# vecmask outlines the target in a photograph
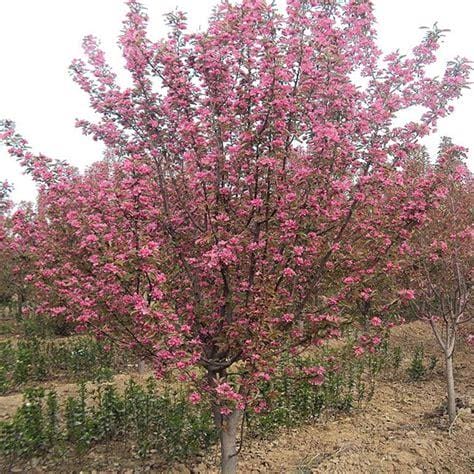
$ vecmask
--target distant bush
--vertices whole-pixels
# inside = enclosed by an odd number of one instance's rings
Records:
[[[314,420],[320,416],[323,411],[339,410],[349,410],[373,396],[374,390],[374,377],[388,364],[391,357],[387,344],[382,344],[377,352],[360,358],[353,357],[352,353],[342,349],[337,358],[330,355],[336,351],[327,350],[319,357],[302,357],[288,365],[283,364],[279,369],[279,376],[268,382],[262,383],[260,388],[263,399],[268,401],[268,409],[259,414],[249,413],[247,417],[250,432],[254,436],[266,438],[271,437],[282,427],[291,428]],[[298,364],[301,368],[315,366],[327,366],[324,383],[317,385],[312,384],[310,379],[306,378],[297,379],[287,374],[293,364]],[[337,368],[334,364],[337,359]]]
[[[90,337],[82,337],[60,341],[48,341],[32,338],[14,343],[8,340],[0,342],[0,395],[28,383],[42,381],[66,374],[69,380],[109,380],[115,372],[125,369],[133,360],[131,355],[114,347],[108,347],[102,342]]]
[[[434,370],[437,364],[437,359],[435,356],[431,356],[427,366],[426,356],[425,358],[424,350],[422,346],[417,346],[414,352],[412,357],[411,362],[407,370],[408,375],[411,381],[416,381],[421,380]]]

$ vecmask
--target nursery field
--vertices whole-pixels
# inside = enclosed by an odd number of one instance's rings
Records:
[[[218,472],[218,453],[212,422],[205,409],[190,405],[177,383],[154,382],[149,369],[138,371],[138,360],[86,336],[26,339],[4,335],[0,343],[1,370],[0,427],[1,472]],[[349,358],[342,371],[319,387],[282,381],[270,412],[249,416],[245,425],[246,434],[239,466],[239,472],[349,473],[354,472],[438,472],[469,473],[474,467],[474,406],[473,353],[460,343],[455,366],[458,383],[458,418],[449,433],[443,400],[445,391],[442,364],[429,328],[417,321],[394,329],[389,343],[371,358],[359,359]]]
[[[70,101],[77,128],[102,147],[93,152],[74,145],[52,119],[54,97],[66,105],[69,95],[60,88],[39,94],[48,101],[38,109],[24,92],[0,113],[0,151],[29,181],[36,194],[25,202],[14,193],[24,181],[0,179],[0,472],[311,473],[474,473],[473,362],[474,176],[467,144],[438,127],[472,85],[473,62],[459,51],[441,52],[448,30],[434,18],[403,46],[399,33],[393,46],[382,48],[375,5],[373,0],[217,0],[199,9],[209,20],[196,31],[185,11],[152,16],[147,0],[126,0],[117,44],[124,61],[117,65],[98,35],[83,36],[81,53],[71,52],[69,75],[87,97],[88,113]],[[41,131],[29,141],[21,130],[34,131],[17,103],[46,112],[38,116],[61,149],[40,144]],[[53,85],[57,71],[45,63],[32,82],[43,76]],[[103,24],[112,24],[117,2],[110,2]],[[12,66],[8,73],[21,85],[24,77]],[[78,31],[89,32],[89,25],[77,21]],[[52,151],[53,157],[35,149],[36,144]],[[53,39],[63,42],[64,28]],[[79,152],[77,162],[67,151]]]

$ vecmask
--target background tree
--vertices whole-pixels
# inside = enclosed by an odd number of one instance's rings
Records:
[[[0,274],[0,305],[5,306],[10,306],[13,298],[13,291],[11,283],[11,255],[9,251],[8,240],[8,217],[12,207],[12,203],[9,198],[10,186],[6,181],[0,184],[0,254],[2,262],[3,262]]]
[[[24,307],[31,293],[31,289],[26,277],[31,269],[30,263],[31,259],[30,246],[28,242],[23,240],[27,234],[20,227],[23,220],[31,216],[31,206],[26,203],[22,203],[15,209],[9,197],[10,187],[5,181],[0,188],[0,260],[2,264],[0,271],[0,304],[9,309],[9,314],[14,306],[16,306],[15,314],[17,321],[21,321],[24,315]]]
[[[453,359],[461,326],[473,319],[472,291],[474,260],[474,222],[473,215],[474,205],[473,178],[462,159],[465,155],[466,149],[455,146],[445,138],[440,149],[440,158],[438,169],[440,186],[437,191],[440,198],[439,204],[431,209],[423,226],[419,228],[414,236],[406,254],[405,267],[406,290],[402,293],[412,304],[418,316],[429,323],[444,355],[447,390],[447,405],[450,424],[454,423],[456,415],[456,397],[453,364]]]

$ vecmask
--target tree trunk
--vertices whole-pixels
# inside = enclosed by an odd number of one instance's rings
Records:
[[[146,372],[146,363],[144,359],[140,359],[138,362],[138,372],[141,376],[142,375]]]
[[[450,425],[454,422],[456,415],[456,400],[454,383],[453,362],[453,354],[445,358],[446,379],[447,387],[447,402],[448,414]]]
[[[239,429],[243,414],[242,410],[235,409],[230,415],[221,415],[220,411],[220,407],[216,405],[213,408],[214,420],[219,433],[220,446],[221,450],[221,474],[235,474],[237,471],[237,463],[238,459],[237,450],[237,440]]]
[[[16,317],[18,322],[22,321],[23,317],[23,313],[24,299],[23,293],[20,291],[18,294],[17,309],[17,313]]]

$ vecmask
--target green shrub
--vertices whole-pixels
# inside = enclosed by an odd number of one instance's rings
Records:
[[[110,381],[115,373],[127,368],[133,359],[130,355],[113,347],[107,351],[103,342],[87,336],[56,342],[47,341],[35,338],[20,341],[16,344],[9,342],[0,342],[0,394],[4,394],[11,390],[32,382],[42,381],[62,375],[66,375],[74,381],[89,381],[93,380],[99,382]]]
[[[88,395],[85,384],[83,383],[79,386],[78,397],[67,397],[65,408],[65,421],[66,427],[65,438],[74,448],[77,452],[82,453],[86,451],[92,444],[94,440],[94,425],[96,420],[89,414],[86,403],[87,395]]]
[[[42,349],[40,341],[35,338],[31,339],[19,341],[16,348],[16,359],[13,371],[13,382],[18,385],[26,382],[30,380],[45,380],[48,374],[47,365],[47,356]]]
[[[291,360],[289,356],[278,369],[277,375],[269,381],[261,383],[260,392],[263,400],[268,400],[269,408],[264,413],[258,414],[249,413],[247,419],[251,436],[267,438],[272,436],[282,427],[290,428],[311,421],[320,416],[321,412],[325,410],[349,410],[365,399],[371,399],[375,385],[374,378],[386,365],[388,360],[388,345],[383,345],[374,353],[361,358],[353,358],[351,350],[352,345],[348,344],[347,348],[340,351],[337,357],[333,357],[334,353],[329,350],[324,351],[319,358],[311,357],[303,357]],[[293,364],[300,368],[315,366],[323,366],[327,369],[323,385],[313,385],[309,379],[303,377],[297,380],[286,374]]]
[[[34,337],[43,338],[54,336],[67,336],[74,334],[75,328],[74,323],[68,322],[63,318],[55,317],[54,318],[47,316],[35,314],[30,314],[32,315],[22,317],[20,323],[20,329],[25,337],[28,338]]]
[[[398,346],[393,349],[391,360],[391,365],[394,370],[398,370],[400,368],[402,360],[403,360],[402,350],[400,346]]]
[[[413,355],[410,365],[407,370],[409,377],[413,381],[417,381],[421,379],[425,376],[426,372],[426,368],[424,362],[424,350],[422,346],[417,346]]]
[[[25,391],[23,404],[17,411],[10,422],[0,422],[0,453],[7,458],[10,457],[28,457],[44,451],[48,444],[47,431],[48,424],[44,418],[44,399],[45,393],[43,389],[35,388]]]
[[[41,454],[61,443],[67,448],[82,454],[96,444],[126,438],[135,442],[138,454],[142,457],[148,456],[151,450],[156,450],[164,460],[186,459],[196,454],[216,441],[215,431],[210,412],[205,406],[198,407],[190,405],[184,393],[171,391],[159,392],[154,381],[150,380],[146,386],[140,386],[131,379],[122,395],[113,384],[105,384],[88,390],[84,383],[79,384],[77,395],[68,397],[62,409],[58,405],[56,393],[52,392],[45,393],[43,389],[32,389],[25,391],[24,402],[11,420],[0,424],[0,454],[7,459],[29,458]]]

